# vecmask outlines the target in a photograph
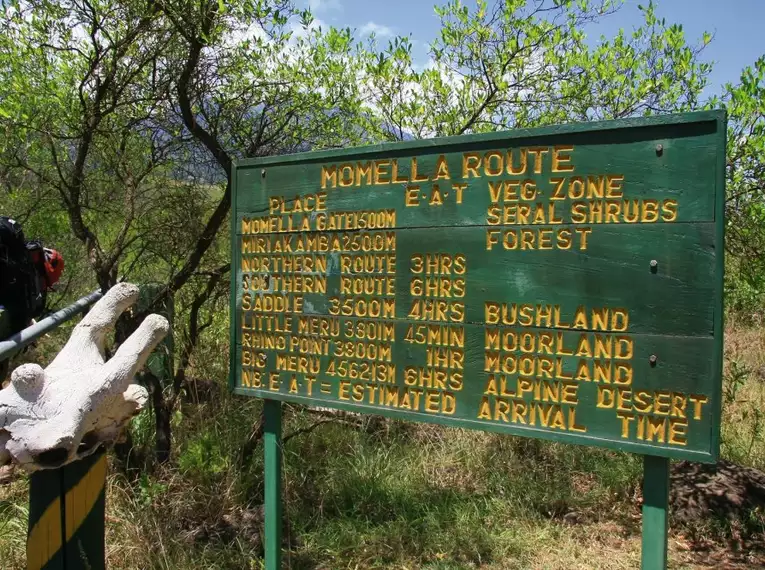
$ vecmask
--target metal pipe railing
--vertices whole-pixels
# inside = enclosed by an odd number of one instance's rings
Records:
[[[72,304],[60,310],[45,317],[31,326],[26,328],[10,337],[6,340],[0,342],[0,362],[14,355],[26,346],[51,330],[52,330],[79,314],[83,312],[103,296],[101,290],[97,290],[81,298]]]

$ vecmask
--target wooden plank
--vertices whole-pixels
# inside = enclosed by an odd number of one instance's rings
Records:
[[[563,223],[585,219],[597,219],[599,206],[620,204],[619,219],[652,219],[645,207],[654,203],[665,209],[677,207],[673,221],[714,221],[714,193],[704,192],[706,181],[714,180],[717,143],[714,131],[698,133],[695,126],[686,126],[692,136],[679,129],[676,138],[666,140],[664,130],[658,130],[653,138],[623,141],[617,144],[603,134],[571,135],[567,138],[495,141],[467,146],[463,143],[426,148],[422,154],[402,155],[395,147],[372,158],[362,152],[339,153],[329,162],[276,163],[268,165],[267,175],[263,176],[263,165],[240,169],[236,211],[259,213],[262,220],[285,211],[295,212],[297,197],[321,193],[327,194],[328,213],[396,208],[397,227],[469,225],[482,225],[489,216],[514,220],[517,207],[522,218],[525,205],[543,204],[548,218],[560,218]],[[292,215],[293,230],[299,227],[302,213]],[[494,196],[498,191],[500,203],[491,209]],[[272,208],[275,196],[284,202]],[[404,207],[407,196],[412,198],[408,207]],[[286,229],[290,220],[285,219],[282,229]]]
[[[451,296],[432,295],[464,308],[464,322],[484,323],[487,303],[548,304],[559,305],[561,316],[572,315],[578,306],[629,307],[631,332],[711,336],[714,316],[714,226],[710,224],[669,224],[642,228],[624,225],[598,226],[588,238],[587,250],[503,250],[503,228],[450,227],[448,240],[438,231],[428,228],[366,232],[329,232],[284,236],[239,236],[236,247],[244,266],[241,273],[251,295],[286,295],[302,288],[303,313],[329,315],[333,306],[354,303],[354,299],[381,297],[388,289],[395,292],[395,318],[406,318],[419,298],[412,293],[430,286]],[[443,264],[453,260],[455,267],[428,276],[426,264],[438,255]],[[293,267],[299,267],[301,278],[293,279]],[[289,251],[274,251],[286,242]],[[493,240],[492,251],[486,252],[488,239]],[[554,239],[551,233],[535,239]]]
[[[429,348],[450,349],[463,354],[462,376],[466,385],[482,392],[487,378],[486,355],[498,353],[519,358],[529,355],[534,358],[560,360],[562,369],[569,374],[575,373],[580,361],[611,363],[627,362],[633,373],[633,387],[658,391],[670,384],[682,391],[712,390],[699,382],[698,378],[710,375],[715,365],[703,356],[714,348],[715,339],[611,332],[565,331],[532,327],[492,326],[414,321],[375,320],[350,317],[295,315],[270,319],[257,317],[245,319],[241,343],[236,344],[236,362],[239,368],[267,370],[273,366],[278,355],[288,353],[295,356],[316,357],[325,365],[329,360],[375,364],[390,363],[396,364],[396,382],[403,385],[403,372],[407,366],[426,367]],[[242,359],[242,348],[257,356],[258,365],[244,365]],[[598,383],[584,378],[581,383]],[[321,375],[326,375],[326,366],[322,366]],[[549,377],[540,370],[539,378]],[[537,372],[525,376],[537,376]]]
[[[719,449],[719,427],[723,187],[724,113],[706,112],[664,117],[509,132],[259,159],[238,164],[232,202],[232,386],[237,393],[412,419],[634,451],[650,455],[714,461]],[[630,348],[622,355],[588,354],[585,345],[607,338]],[[460,345],[438,336],[442,330],[459,331]],[[509,338],[529,339],[536,347],[513,348]],[[393,331],[387,340],[366,336],[387,328]],[[406,339],[424,330],[422,343]],[[583,343],[572,355],[570,344]]]
[[[709,452],[711,386],[699,385],[691,379],[710,377],[712,364],[705,357],[714,346],[713,339],[608,333],[591,333],[533,328],[384,321],[335,317],[295,316],[268,322],[246,322],[254,329],[273,328],[271,332],[256,330],[243,333],[244,346],[236,346],[236,385],[242,387],[241,393],[323,406],[353,405],[357,411],[425,422],[446,418],[461,427],[568,440],[620,449],[628,441],[645,452],[660,448],[672,457],[695,457]],[[565,425],[553,425],[551,418],[560,411],[564,413]],[[573,413],[583,431],[571,427],[568,413]],[[678,436],[670,437],[670,427]]]
[[[230,228],[231,274],[229,296],[229,320],[230,324],[229,337],[229,363],[235,362],[235,348],[239,334],[238,321],[238,308],[241,297],[239,293],[241,280],[240,265],[237,242],[237,230],[239,223],[239,216],[234,205],[237,203],[238,173],[239,169],[236,160],[233,165],[231,176],[231,189],[232,211],[230,215]],[[233,391],[236,386],[236,378],[237,370],[231,363],[229,367],[228,384],[229,390]]]

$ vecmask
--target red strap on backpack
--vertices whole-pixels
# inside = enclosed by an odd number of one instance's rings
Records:
[[[46,286],[49,288],[53,286],[59,280],[64,268],[64,259],[58,251],[48,248],[44,248],[45,262],[44,260]]]

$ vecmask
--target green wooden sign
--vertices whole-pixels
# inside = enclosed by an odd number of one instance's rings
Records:
[[[232,200],[231,386],[235,393],[265,398],[266,569],[280,568],[281,402],[285,401],[629,451],[645,454],[642,570],[666,568],[669,458],[715,462],[719,449],[722,335],[723,237],[726,116],[723,112],[694,113],[438,139],[244,161],[235,167]]]
[[[236,166],[233,198],[232,385],[239,394],[624,450],[672,458],[714,461],[719,448],[725,117],[719,112],[705,112],[400,143],[243,161]]]

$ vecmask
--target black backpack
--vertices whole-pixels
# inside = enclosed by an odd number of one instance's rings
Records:
[[[39,315],[44,308],[45,299],[41,289],[37,273],[30,250],[30,245],[26,242],[21,225],[13,219],[5,216],[0,216],[0,304],[9,312],[13,334],[28,326],[31,319]],[[36,247],[37,243],[31,246]]]

